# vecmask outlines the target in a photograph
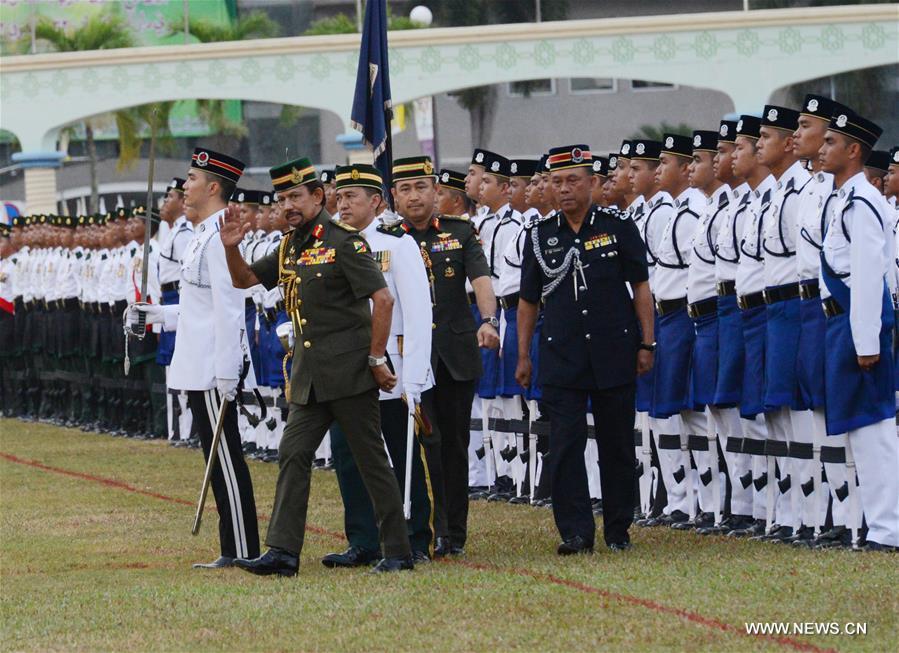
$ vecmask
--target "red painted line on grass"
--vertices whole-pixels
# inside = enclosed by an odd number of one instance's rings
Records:
[[[542,581],[601,596],[605,598],[643,607],[653,611],[678,617],[699,625],[726,632],[754,638],[760,638],[801,651],[807,651],[815,653],[835,653],[835,649],[826,649],[786,636],[764,635],[750,635],[742,628],[687,610],[673,607],[651,600],[607,590],[576,581],[562,578],[552,575],[519,568],[506,568],[483,563],[478,563],[457,559],[444,559],[443,562],[481,571],[492,571],[530,577]]]
[[[800,651],[807,651],[813,653],[835,653],[835,649],[827,649],[786,636],[762,635],[751,635],[739,627],[687,610],[673,607],[651,600],[607,590],[576,581],[525,569],[503,567],[482,563],[477,563],[457,559],[443,559],[442,563],[459,566],[479,571],[490,571],[522,576],[614,600],[623,603],[640,606],[653,611],[678,617],[692,623],[716,630],[758,639],[765,639],[771,642]],[[38,461],[21,458],[1,451],[0,457],[11,462],[42,470],[88,481],[172,503],[193,506],[193,502],[139,488],[118,480],[47,465]],[[345,535],[307,524],[306,531],[336,539],[343,540]],[[269,515],[259,514],[257,518],[268,521]]]

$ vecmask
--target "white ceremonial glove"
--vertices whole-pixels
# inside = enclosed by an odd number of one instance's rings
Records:
[[[276,328],[276,333],[284,348],[285,352],[289,352],[293,349],[295,342],[293,327],[292,322],[288,321],[283,323]]]
[[[139,321],[141,312],[145,315],[147,324],[156,324],[165,322],[165,312],[161,305],[156,305],[143,302],[138,302],[129,305],[125,310],[123,317],[123,322],[130,327],[136,327]]]
[[[217,379],[216,384],[219,394],[223,400],[233,401],[237,396],[238,379]]]
[[[421,396],[425,388],[424,384],[409,382],[405,382],[403,385],[403,393],[411,408],[421,403]]]

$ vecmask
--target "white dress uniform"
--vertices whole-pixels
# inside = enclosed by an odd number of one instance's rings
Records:
[[[160,288],[161,304],[171,303],[177,297],[181,274],[181,259],[193,233],[193,224],[183,215],[176,219],[160,241],[157,271]],[[168,433],[170,439],[174,439],[176,413],[173,409],[173,400],[177,400],[179,407],[177,414],[177,431],[181,440],[189,440],[191,429],[191,416],[185,391],[178,392],[174,399],[171,386],[168,382],[169,366],[166,361],[170,362],[177,334],[171,334],[171,337],[160,335],[159,347],[164,350],[162,357],[157,356],[157,362],[164,365],[166,369]]]
[[[217,381],[244,379],[245,387],[255,387],[255,379],[249,357],[244,310],[244,291],[233,287],[217,222],[225,213],[221,209],[198,224],[182,256],[179,303],[163,306],[165,331],[178,331],[168,379],[171,388],[188,391],[188,399],[205,456],[209,456],[214,427],[223,404],[217,389]],[[212,483],[220,518],[219,536],[223,556],[244,558],[258,555],[258,528],[250,474],[242,455],[236,408],[230,403],[217,455],[219,464],[214,467]]]
[[[789,310],[773,305],[767,310],[792,311],[794,315],[783,315],[778,324],[768,321],[768,346],[775,348],[766,352],[766,377],[783,380],[783,386],[793,385],[792,388],[775,388],[773,393],[769,380],[766,394],[766,405],[778,407],[766,412],[766,422],[775,439],[788,441],[791,447],[812,447],[813,438],[810,412],[791,409],[794,397],[786,396],[791,392],[795,396],[798,390],[798,381],[795,376],[798,340],[800,334],[799,315],[799,299],[791,300]],[[770,209],[765,213],[761,226],[765,287],[771,289],[791,284],[798,284],[799,276],[795,260],[798,232],[800,196],[811,177],[801,161],[795,161],[778,179],[772,196]],[[801,486],[813,478],[813,460],[800,460],[789,457],[779,457],[778,462],[781,467],[781,479],[788,475],[791,485],[789,493],[791,504],[789,511],[791,522],[778,522],[796,530],[802,525],[813,526],[819,517],[812,510],[815,504],[812,495],[805,499]],[[782,324],[790,321],[789,317],[795,318],[792,324]]]
[[[842,371],[839,361],[844,360],[845,379],[826,376],[828,409],[828,433],[840,432],[840,420],[849,423],[847,461],[854,459],[858,480],[861,505],[868,527],[867,539],[882,545],[899,546],[899,440],[893,414],[878,421],[856,427],[865,410],[872,412],[883,403],[879,392],[852,393],[856,387],[874,386],[879,378],[876,372],[862,372],[851,367],[852,357],[878,355],[884,358],[892,355],[888,340],[882,332],[882,319],[887,310],[883,294],[892,286],[894,247],[890,207],[877,190],[867,182],[863,172],[858,172],[838,189],[838,207],[828,213],[822,253],[821,294],[823,303],[832,298],[843,305],[849,300],[848,323],[852,338],[835,340],[832,336],[835,320],[845,319],[845,315],[828,318],[826,374]],[[847,297],[835,296],[834,288],[843,288]],[[851,394],[857,403],[846,406],[846,395]],[[838,282],[828,279],[825,263]]]

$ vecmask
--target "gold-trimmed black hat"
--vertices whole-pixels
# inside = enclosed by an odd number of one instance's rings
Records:
[[[345,166],[337,166],[334,177],[336,182],[336,189],[352,187],[361,187],[381,191],[383,182],[380,172],[374,166],[366,164],[354,164]]]
[[[757,140],[760,135],[761,121],[758,117],[744,114],[740,116],[736,126],[736,135],[754,139]]]
[[[426,156],[417,156],[395,159],[393,163],[392,174],[394,184],[399,181],[411,179],[424,178],[436,179],[436,173],[430,157]]]
[[[737,127],[738,123],[736,121],[724,120],[720,120],[719,127],[717,134],[717,142],[734,143],[737,133]]]
[[[485,161],[486,157],[489,152],[482,149],[476,148],[473,152],[471,162],[472,165],[478,165],[485,168]]]
[[[500,177],[507,178],[510,176],[510,160],[494,152],[485,151],[484,170],[485,173]]]
[[[329,184],[335,182],[335,176],[336,168],[331,168],[329,169],[323,169],[320,174],[319,178],[322,184]]]
[[[761,126],[774,128],[792,133],[797,129],[798,125],[799,112],[789,108],[773,105],[765,105],[762,119]]]
[[[263,191],[242,189],[237,192],[233,198],[233,201],[244,204],[254,204],[258,205],[263,203]]]
[[[269,171],[273,187],[275,191],[282,192],[292,188],[319,180],[318,174],[309,159],[305,157],[301,157],[273,167]]]
[[[438,185],[461,192],[465,193],[465,174],[451,169],[442,169],[438,177]]]
[[[166,188],[166,192],[173,190],[183,193],[184,189],[185,180],[181,178],[177,177],[173,177],[171,181]]]
[[[203,148],[196,148],[192,156],[191,163],[191,167],[197,169],[213,174],[235,183],[239,180],[243,173],[245,164],[237,159],[214,151]]]
[[[609,160],[605,157],[600,156],[593,159],[592,169],[594,176],[607,177],[609,173]]]
[[[806,95],[800,115],[804,115],[830,122],[832,116],[836,113],[842,112],[848,109],[848,107],[825,96],[810,94]]]
[[[619,155],[616,151],[615,153],[609,153],[607,158],[608,164],[608,168],[609,172],[617,170],[618,166]]]
[[[883,131],[881,127],[870,121],[849,110],[833,115],[828,128],[829,130],[841,133],[865,145],[870,148],[873,148]]]
[[[658,161],[662,148],[662,143],[658,141],[646,139],[647,140],[640,140],[630,141],[631,147],[629,148],[630,154],[629,158],[632,160],[641,160]]]
[[[719,134],[718,132],[707,130],[697,130],[693,132],[693,137],[692,146],[693,152],[702,151],[716,153]]]
[[[619,148],[618,154],[620,158],[629,159],[633,153],[634,141],[630,140],[623,140]]]
[[[538,171],[539,161],[531,159],[515,159],[510,161],[509,171],[511,177],[524,177],[529,178],[535,174]]]
[[[580,144],[550,148],[547,160],[548,166],[550,171],[554,171],[579,167],[587,167],[592,169],[593,158],[588,145]]]
[[[692,159],[692,138],[682,135],[666,133],[663,137],[662,148],[661,152],[667,154],[679,156]]]
[[[890,153],[885,150],[872,150],[865,163],[865,168],[872,168],[887,173],[890,163]]]
[[[891,167],[895,166],[899,166],[899,146],[895,146],[889,150],[889,166]]]

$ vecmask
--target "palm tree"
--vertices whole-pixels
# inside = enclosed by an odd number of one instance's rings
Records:
[[[35,38],[46,42],[50,48],[60,52],[125,48],[134,46],[130,27],[123,16],[112,12],[106,12],[90,17],[83,25],[67,31],[58,27],[46,16],[40,17],[35,27]],[[98,118],[94,116],[83,120],[89,166],[91,194],[90,201],[90,212],[98,211],[99,201],[97,170],[97,156],[94,135],[94,121]],[[28,43],[23,43],[23,48],[30,46],[30,39]]]

